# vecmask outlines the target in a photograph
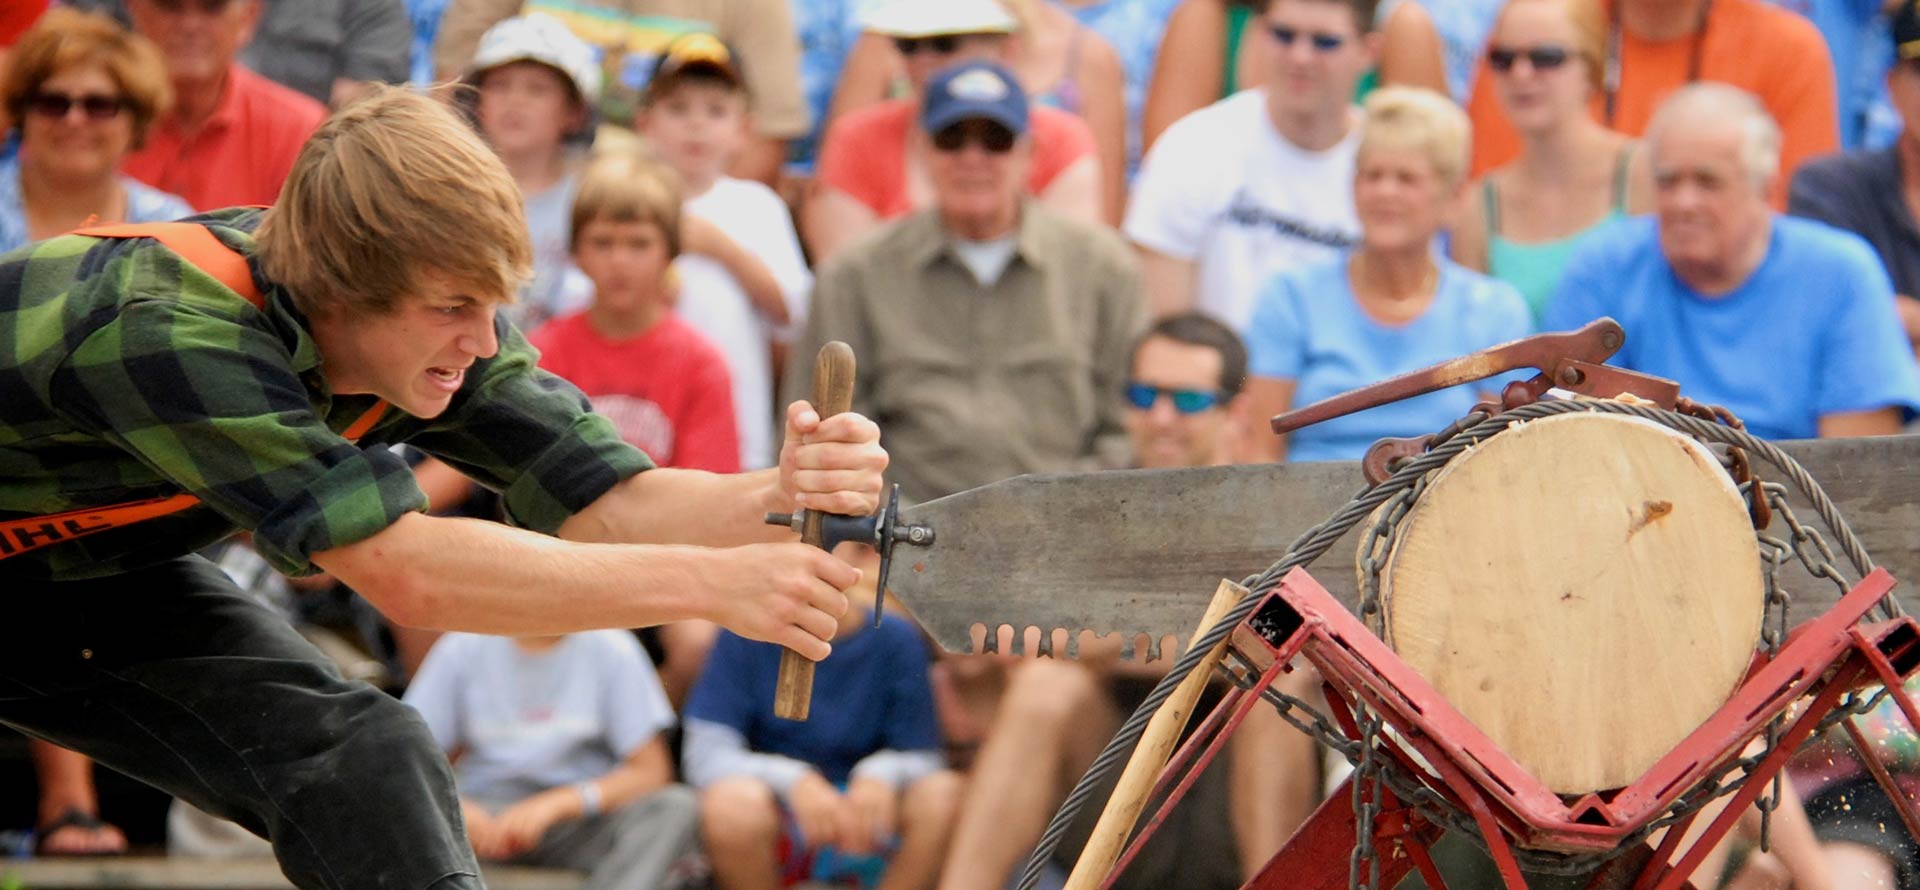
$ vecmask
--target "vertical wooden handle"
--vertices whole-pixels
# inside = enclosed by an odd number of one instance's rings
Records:
[[[812,404],[822,420],[850,410],[856,369],[854,352],[845,342],[832,341],[825,344],[817,355],[812,384]],[[781,719],[804,721],[809,718],[815,663],[790,649],[782,653],[775,698],[775,715]],[[815,547],[823,544],[822,514],[808,509],[803,519],[802,542]]]
[[[1226,649],[1224,640],[1210,652],[1163,703],[1147,725],[1063,890],[1096,890],[1112,868],[1141,813],[1159,772],[1165,767],[1199,697]],[[1247,589],[1223,578],[1194,633],[1194,640],[1207,631],[1248,593]]]

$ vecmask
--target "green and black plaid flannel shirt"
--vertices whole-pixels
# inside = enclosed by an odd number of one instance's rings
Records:
[[[503,495],[507,513],[519,525],[548,533],[622,479],[653,466],[646,456],[624,443],[572,385],[536,367],[537,352],[503,319],[498,355],[475,364],[448,411],[426,421],[392,410],[355,446],[339,435],[373,403],[370,396],[332,397],[320,372],[321,355],[284,289],[255,275],[268,304],[263,312],[151,239],[96,239],[68,235],[0,256],[0,519],[40,515],[187,492],[203,502],[190,510],[0,560],[0,578],[81,578],[114,574],[195,551],[241,528],[253,531],[255,547],[279,569],[290,574],[312,573],[311,555],[369,537],[426,502],[403,459],[386,446],[404,442],[450,463]],[[260,210],[224,210],[202,216],[219,240],[250,256]]]

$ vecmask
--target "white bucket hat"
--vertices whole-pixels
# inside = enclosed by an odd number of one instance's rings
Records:
[[[463,80],[476,84],[480,75],[491,69],[517,61],[533,61],[557,69],[572,82],[585,105],[591,108],[599,102],[602,82],[595,49],[575,34],[556,18],[540,13],[532,13],[500,21],[485,33]]]
[[[996,0],[892,0],[881,5],[862,17],[861,24],[867,30],[890,37],[911,38],[958,34],[1011,33],[1019,27],[1016,21]]]

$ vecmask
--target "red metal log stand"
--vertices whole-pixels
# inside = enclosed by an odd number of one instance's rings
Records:
[[[1746,677],[1722,708],[1638,779],[1624,788],[1563,800],[1505,754],[1302,569],[1288,574],[1230,638],[1229,661],[1247,682],[1227,695],[1170,761],[1154,794],[1162,801],[1102,886],[1109,887],[1253,707],[1270,706],[1263,695],[1297,654],[1319,669],[1333,717],[1350,741],[1364,738],[1355,715],[1363,708],[1383,721],[1374,756],[1425,791],[1418,795],[1472,821],[1509,890],[1527,888],[1515,848],[1567,854],[1619,853],[1589,878],[1588,888],[1682,890],[1695,869],[1848,693],[1883,684],[1911,726],[1920,726],[1920,711],[1902,689],[1903,680],[1920,665],[1920,624],[1908,617],[1862,624],[1862,620],[1895,584],[1891,575],[1877,569],[1824,614],[1795,628],[1773,659],[1758,654]],[[1378,783],[1366,783],[1378,811],[1370,826],[1359,826],[1350,777],[1243,890],[1333,890],[1349,886],[1352,855],[1363,831],[1370,832],[1379,867],[1377,887],[1390,888],[1416,869],[1434,890],[1446,887],[1429,854],[1443,827]],[[1716,818],[1682,850],[1697,810],[1671,824],[1655,849],[1641,831],[1696,787],[1737,761],[1778,716],[1785,728]],[[1859,755],[1896,805],[1908,830],[1920,838],[1920,815],[1849,717],[1844,722]]]

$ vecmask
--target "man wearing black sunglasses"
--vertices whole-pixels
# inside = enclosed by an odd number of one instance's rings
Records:
[[[1128,348],[1144,321],[1138,278],[1124,244],[1105,227],[1067,218],[1024,194],[1033,148],[1030,101],[1011,70],[993,62],[971,61],[940,71],[927,83],[919,112],[919,137],[927,140],[932,207],[898,220],[838,254],[820,270],[806,336],[791,350],[794,362],[808,362],[825,340],[844,339],[859,357],[854,410],[887,420],[893,477],[909,500],[928,500],[1016,475],[1096,465],[1121,466],[1128,460],[1121,398]],[[807,365],[795,364],[785,378],[794,391],[807,384]]]
[[[1274,274],[1299,265],[1331,260],[1358,241],[1359,229],[1351,195],[1358,119],[1351,100],[1359,79],[1376,60],[1380,35],[1374,29],[1375,0],[1267,0],[1259,22],[1271,44],[1270,63],[1260,87],[1235,94],[1176,122],[1154,144],[1138,176],[1124,229],[1140,250],[1144,280],[1157,317],[1199,308],[1244,331],[1257,293]]]

